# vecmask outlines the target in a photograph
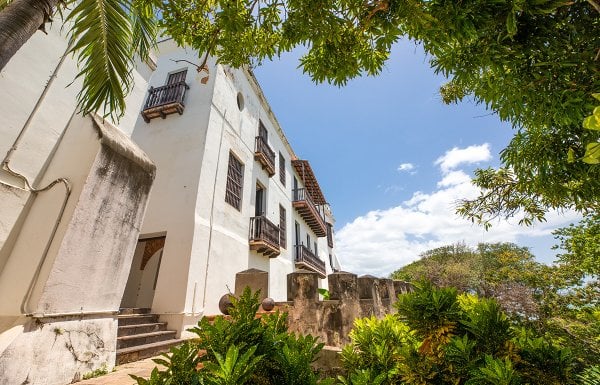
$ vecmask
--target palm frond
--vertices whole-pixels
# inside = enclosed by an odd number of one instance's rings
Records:
[[[142,61],[148,59],[151,50],[155,48],[156,44],[156,39],[158,31],[157,23],[157,19],[154,13],[154,7],[148,1],[140,0],[134,1],[131,10],[130,15],[133,33],[133,49],[140,57]]]
[[[110,116],[116,120],[124,114],[125,108],[125,97],[129,92],[133,84],[132,70],[133,64],[133,36],[131,20],[128,11],[132,8],[130,0],[81,0],[68,16],[66,20],[72,22],[73,26],[69,32],[71,41],[73,45],[71,52],[77,53],[77,59],[80,70],[76,78],[83,77],[83,86],[78,95],[78,103],[83,113],[94,112],[101,112],[103,116]]]

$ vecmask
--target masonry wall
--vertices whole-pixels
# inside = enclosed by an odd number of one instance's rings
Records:
[[[56,189],[63,196],[39,195],[32,203],[7,262],[0,273],[0,290],[3,294],[0,309],[2,332],[0,336],[0,384],[64,384],[103,366],[110,370],[115,361],[117,322],[116,316],[126,282],[155,170],[151,161],[118,129],[97,118],[75,116],[70,122],[41,179],[45,184],[63,177],[68,183],[70,194],[64,189]],[[48,207],[53,207],[57,198],[66,203],[63,211],[49,213]],[[77,163],[71,160],[75,152]],[[47,231],[57,225],[55,232]]]
[[[317,240],[314,234],[291,206],[294,170],[290,161],[296,157],[254,77],[248,71],[217,65],[212,59],[207,62],[208,73],[184,62],[175,63],[176,59],[196,63],[200,62],[196,53],[179,48],[169,41],[161,43],[157,67],[149,83],[156,87],[165,84],[168,73],[187,68],[187,89],[184,112],[180,115],[176,114],[146,122],[139,118],[132,137],[157,164],[157,177],[142,230],[142,236],[166,235],[152,307],[170,327],[183,334],[203,316],[218,313],[218,301],[223,294],[234,290],[236,273],[249,268],[255,268],[269,272],[268,295],[279,300],[286,299],[286,275],[296,269],[293,260],[293,236],[294,220],[301,224],[301,240],[308,232],[313,240]],[[265,191],[265,215],[273,224],[279,225],[279,205],[286,209],[287,245],[277,258],[270,258],[249,249],[249,232],[250,218],[255,216],[256,184],[261,184]],[[242,204],[240,211],[224,201],[230,152],[244,164]],[[276,153],[275,165],[276,173],[271,178],[254,158],[255,138],[258,134],[259,120],[267,128],[269,145]],[[330,273],[326,238],[319,238],[319,255],[326,262]],[[285,183],[280,182],[279,153],[285,158]],[[243,105],[238,105],[238,97],[242,97]]]
[[[405,282],[366,276],[359,277],[351,273],[341,272],[330,274],[328,278],[330,300],[319,300],[318,289],[318,277],[315,273],[306,271],[297,271],[288,275],[287,279],[288,289],[288,301],[278,303],[280,310],[288,312],[288,320],[289,330],[300,333],[317,336],[328,346],[341,347],[350,342],[349,335],[355,319],[374,316],[380,319],[387,314],[395,313],[394,304],[399,294],[411,291],[411,285]]]

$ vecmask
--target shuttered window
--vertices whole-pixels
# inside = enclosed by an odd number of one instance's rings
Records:
[[[226,192],[225,197],[225,201],[230,204],[237,209],[241,211],[241,204],[243,188],[243,164],[230,152],[227,176]]]
[[[279,208],[280,212],[280,226],[279,224],[280,232],[280,247],[285,248],[287,248],[287,242],[286,221],[286,210],[280,204]]]
[[[287,185],[286,184],[286,178],[285,159],[280,151],[279,156],[279,168],[280,180],[283,186]]]
[[[327,239],[328,245],[331,249],[332,248],[334,247],[333,240],[333,231],[332,226],[330,223],[326,223],[327,227]]]

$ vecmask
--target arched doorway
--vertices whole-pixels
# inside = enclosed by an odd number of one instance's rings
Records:
[[[160,236],[158,237],[140,238],[137,245],[127,283],[121,304],[121,308],[151,308],[160,267],[166,236]]]

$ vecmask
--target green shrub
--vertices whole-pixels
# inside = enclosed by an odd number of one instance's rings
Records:
[[[600,366],[593,366],[588,368],[587,368],[579,375],[577,377],[579,381],[578,384],[583,385],[600,385]]]
[[[341,383],[358,385],[364,382],[369,383],[391,384],[399,382],[402,350],[408,346],[416,348],[417,339],[407,326],[399,321],[391,314],[382,319],[378,319],[374,317],[355,320],[353,329],[350,334],[352,342],[344,347],[341,354],[344,367],[351,375],[343,379]]]
[[[310,365],[324,345],[311,336],[297,336],[287,331],[287,314],[276,312],[257,319],[256,314],[259,307],[259,292],[253,294],[248,287],[239,299],[233,298],[229,319],[221,316],[215,318],[212,323],[204,318],[191,331],[198,337],[172,349],[170,354],[154,361],[165,366],[164,370],[154,369],[149,379],[132,376],[140,385],[241,385],[247,384],[260,385],[306,385],[329,384],[332,380],[320,380]]]
[[[397,304],[398,314],[379,320],[372,318],[357,320],[350,335],[352,343],[342,350],[342,361],[349,374],[339,380],[344,385],[370,384],[459,385],[513,385],[522,384],[535,385],[574,384],[571,372],[573,361],[571,353],[523,328],[518,328],[509,319],[495,300],[465,294],[457,295],[456,290],[445,288],[439,289],[426,282],[419,282],[412,293],[401,295]]]

